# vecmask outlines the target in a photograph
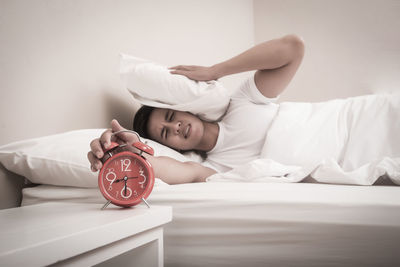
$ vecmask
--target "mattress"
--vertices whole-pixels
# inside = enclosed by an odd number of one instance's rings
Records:
[[[400,188],[395,186],[358,186],[303,183],[288,184],[274,183],[206,183],[171,185],[158,181],[148,200],[150,204],[173,206],[173,221],[164,227],[165,266],[395,266],[400,264],[400,256],[398,252],[400,243]],[[99,203],[99,209],[105,201],[97,188],[78,188],[41,185],[23,190],[23,205],[55,201],[72,202]]]

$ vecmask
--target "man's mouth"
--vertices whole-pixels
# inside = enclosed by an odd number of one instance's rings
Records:
[[[185,129],[184,134],[184,138],[186,139],[190,136],[191,130],[191,126],[192,125],[188,124]]]

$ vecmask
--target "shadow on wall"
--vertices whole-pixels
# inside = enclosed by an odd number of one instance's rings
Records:
[[[110,123],[112,119],[117,119],[122,126],[128,129],[132,129],[133,120],[135,112],[140,108],[140,104],[136,102],[132,96],[128,93],[119,95],[115,94],[115,90],[110,90],[113,88],[104,89],[103,101],[104,115],[103,117],[107,119],[108,123],[105,127],[110,127]]]

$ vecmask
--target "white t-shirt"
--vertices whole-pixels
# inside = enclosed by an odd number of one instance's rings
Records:
[[[278,98],[268,98],[262,95],[255,84],[253,75],[249,79],[245,80],[233,94],[226,114],[220,122],[218,122],[219,128],[219,135],[215,147],[207,153],[207,158],[203,165],[214,169],[219,172],[226,172],[237,166],[244,164],[255,159],[259,158],[267,133],[278,110],[279,105],[275,103]]]

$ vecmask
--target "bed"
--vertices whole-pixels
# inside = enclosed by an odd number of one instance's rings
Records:
[[[400,239],[400,200],[399,187],[394,185],[388,177],[383,176],[372,186],[346,185],[317,183],[310,177],[295,183],[275,178],[271,181],[260,179],[241,181],[220,180],[203,183],[168,185],[157,179],[153,191],[147,201],[152,205],[164,205],[173,207],[173,220],[165,226],[164,239],[165,266],[365,266],[396,266],[400,264],[400,256],[397,252]],[[0,162],[7,170],[1,167],[1,178],[10,181],[20,181],[26,178],[29,182],[22,191],[22,206],[32,205],[47,202],[59,202],[98,203],[100,209],[105,202],[97,186],[97,174],[90,171],[87,153],[90,141],[99,136],[105,129],[82,129],[38,138],[23,140],[0,147]],[[170,156],[182,161],[193,160],[201,160],[193,155],[184,155],[149,140],[144,140],[153,148],[158,156]]]
[[[400,97],[393,98],[387,95],[378,97],[372,96],[343,101],[331,101],[327,104],[280,104],[279,111],[268,134],[261,158],[222,174],[216,174],[204,183],[168,185],[157,179],[155,187],[148,200],[150,204],[173,206],[173,220],[165,228],[165,266],[396,266],[400,264],[400,256],[397,252],[400,241],[400,200],[399,187],[393,184],[400,184],[400,160],[397,153],[399,146],[397,133],[400,132],[399,113],[392,113],[392,106],[400,107]],[[34,186],[25,187],[22,192],[22,206],[51,202],[99,203],[99,209],[105,201],[97,187],[97,174],[91,172],[87,157],[90,141],[100,136],[105,129],[83,129],[16,142],[0,147],[0,163],[11,173],[27,178]],[[359,159],[357,163],[350,162],[353,168],[341,169],[337,161],[341,153],[340,145],[332,144],[331,139],[340,142],[346,139],[347,131],[358,131],[362,137],[370,118],[364,109],[374,112],[368,105],[376,100],[382,101],[386,113],[391,114],[390,121],[382,115],[382,125],[390,125],[386,139],[393,154],[393,159],[385,157],[366,165],[363,156],[367,154],[365,147],[354,146],[348,141],[346,153],[353,153],[351,159]],[[143,67],[147,74],[141,72],[131,76],[131,63],[136,64],[137,58],[121,69],[129,73],[125,86],[129,89],[135,88],[144,77],[148,78],[141,88],[147,87],[159,90],[164,84],[167,97],[171,97],[168,87],[180,89],[176,84],[187,88],[187,97],[195,101],[182,100],[185,104],[190,103],[191,108],[204,107],[204,101],[210,98],[219,101],[214,94],[219,93],[229,99],[224,90],[218,83],[195,83],[175,77],[170,81],[172,85],[165,83],[165,77],[172,78],[166,69],[146,63]],[[181,161],[202,161],[196,154],[184,155],[150,140],[142,140],[154,148],[155,156],[169,156]],[[363,122],[361,126],[344,116],[343,110],[354,108],[365,116],[357,120]],[[371,134],[372,140],[367,140],[369,151],[377,151],[377,135]],[[292,142],[292,132],[306,136],[307,143]],[[295,166],[298,160],[310,160],[312,169]],[[316,141],[313,134],[309,134],[310,129],[316,130],[325,142]],[[332,120],[325,120],[327,112],[315,113],[316,108],[327,110]],[[130,92],[144,104],[149,99]],[[216,109],[211,120],[221,116],[221,109]],[[181,103],[172,103],[172,107],[186,109]],[[352,183],[365,184],[383,184],[374,186],[348,185]],[[375,120],[374,129],[384,128]],[[210,115],[197,110],[191,111],[199,115]],[[292,114],[296,115],[297,120],[290,120]],[[155,71],[160,71],[157,77],[153,75]],[[321,164],[320,159],[329,159]],[[200,95],[192,94],[200,90]],[[161,99],[164,104],[169,99]],[[332,135],[330,139],[324,137]]]
[[[397,252],[400,239],[400,196],[398,187],[389,185],[369,186],[332,185],[309,183],[208,183],[168,185],[158,180],[149,199],[149,204],[173,206],[173,221],[164,228],[165,266],[394,266],[400,264],[400,256]],[[97,188],[80,188],[46,185],[24,188],[22,205],[30,205],[47,202],[73,202],[96,203],[101,207],[105,200]]]

